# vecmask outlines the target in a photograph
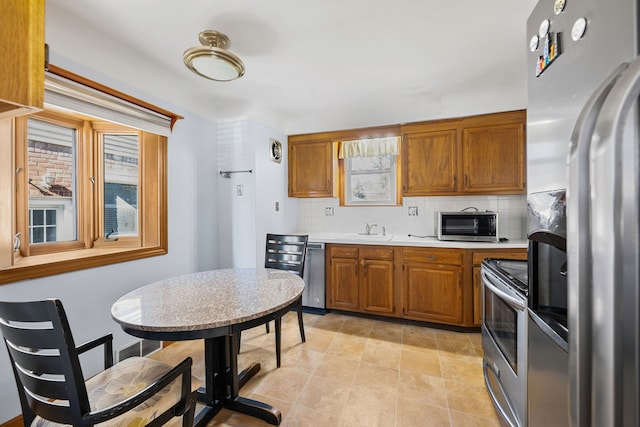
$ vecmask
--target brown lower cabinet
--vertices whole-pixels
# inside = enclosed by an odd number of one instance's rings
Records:
[[[460,326],[474,327],[481,325],[481,283],[479,275],[481,261],[486,257],[520,259],[526,259],[526,249],[474,250],[469,249],[327,244],[326,259],[327,263],[327,304],[328,308]]]
[[[403,280],[403,317],[411,319],[459,325],[464,324],[464,312],[463,265],[464,251],[460,249],[404,248],[402,268],[404,273]]]
[[[383,315],[395,315],[396,313],[395,264],[397,248],[388,246],[327,245],[327,303],[329,308]]]

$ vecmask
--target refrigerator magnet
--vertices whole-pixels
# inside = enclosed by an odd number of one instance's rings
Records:
[[[548,19],[544,19],[546,20],[542,21],[539,27],[539,31],[538,34],[540,38],[545,37],[545,36],[549,30],[550,25],[550,21]]]

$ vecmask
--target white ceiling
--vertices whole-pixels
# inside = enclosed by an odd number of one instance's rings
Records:
[[[215,120],[243,116],[254,117],[288,134],[314,132],[426,120],[526,108],[525,58],[529,41],[525,33],[526,20],[536,0],[226,0],[46,0],[46,40],[53,53],[100,72],[177,106]],[[206,28],[224,32],[230,39],[230,49],[244,61],[247,73],[240,79],[227,83],[209,81],[192,73],[183,65],[182,54],[187,48],[199,45],[198,33]]]

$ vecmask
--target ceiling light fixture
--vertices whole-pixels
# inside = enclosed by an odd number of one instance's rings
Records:
[[[243,62],[234,54],[227,50],[230,44],[229,39],[227,36],[219,32],[211,30],[204,30],[199,35],[199,41],[204,46],[198,46],[187,49],[184,53],[183,57],[185,65],[192,71],[197,74],[208,79],[216,81],[229,81],[234,80],[244,75],[245,69]]]

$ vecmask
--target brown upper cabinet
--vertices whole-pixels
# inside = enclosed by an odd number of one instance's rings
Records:
[[[45,43],[44,38],[45,9],[44,0],[3,0],[0,19],[0,62],[3,66],[2,77],[0,81],[0,118],[13,117],[34,112],[43,109],[44,94]]]
[[[443,123],[420,124],[407,128],[408,132],[404,134],[401,153],[402,169],[402,196],[445,195],[458,192],[458,167],[460,151],[458,121],[448,121]]]
[[[335,189],[337,183],[334,174],[337,157],[334,153],[334,145],[331,140],[300,140],[293,138],[289,138],[288,147],[288,193],[290,197],[331,197],[336,194]]]
[[[526,117],[524,111],[473,117],[463,120],[463,128],[462,147],[463,159],[462,163],[464,178],[462,189],[463,193],[496,194],[518,194],[525,193],[525,131]]]
[[[461,195],[472,194],[522,194],[526,193],[525,178],[525,134],[526,114],[524,110],[483,115],[442,121],[414,123],[402,126],[403,143],[402,148],[403,196]]]

